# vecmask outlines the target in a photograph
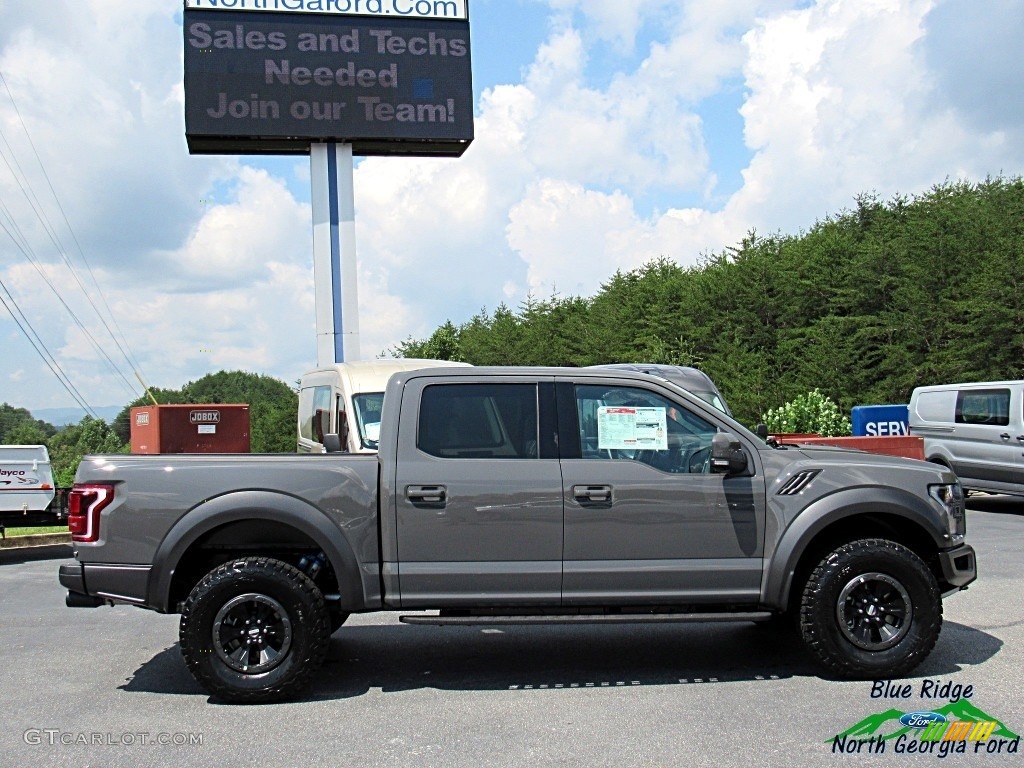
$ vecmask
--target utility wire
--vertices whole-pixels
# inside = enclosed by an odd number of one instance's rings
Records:
[[[83,323],[57,290],[32,252],[30,247],[5,205],[0,200],[0,209],[10,221],[14,232],[0,218],[0,226],[7,234],[40,276],[63,307],[94,348],[108,363],[114,371],[126,385],[130,393],[134,396],[136,392],[135,387],[114,362],[92,335]],[[15,236],[15,232],[21,238],[21,242]]]
[[[111,321],[125,344],[123,349],[117,338],[106,324],[101,313],[97,312],[105,327],[131,367],[135,370],[137,377],[140,369],[137,360],[131,353],[131,349],[123,332],[118,324],[115,316],[101,289],[89,262],[55,190],[36,147],[5,78],[0,71],[0,80],[3,84],[38,164],[55,202],[97,292],[106,309]]]
[[[89,297],[89,293],[74,269],[67,256],[66,251],[57,233],[50,223],[41,204],[4,133],[0,128],[0,157],[7,167],[23,195],[59,254],[99,317],[102,323],[103,319],[98,309]],[[59,293],[48,276],[44,274],[27,253],[32,250],[12,214],[7,210],[7,215],[18,232],[24,244],[22,251],[30,261],[53,292],[60,298]],[[98,348],[97,344],[91,334],[70,310],[65,302],[61,299],[62,303],[82,330]],[[110,358],[104,355],[113,368],[123,379],[127,380]],[[3,152],[3,147],[7,147],[7,153]],[[130,386],[134,393],[134,388]]]
[[[63,298],[46,273],[35,256],[28,239],[21,230],[12,214],[5,204],[0,199],[0,212],[3,212],[10,223],[10,227],[0,219],[0,225],[40,276],[44,282],[68,313],[74,322],[96,350],[108,363],[112,369],[126,384],[129,391],[134,395],[136,391],[131,382],[98,343],[91,333]],[[0,157],[11,171],[23,193],[28,197],[24,188],[1,150]],[[0,140],[6,142],[0,130]]]
[[[7,297],[6,301],[0,294],[0,301],[8,311],[18,326],[36,351],[71,396],[81,408],[94,418],[98,418],[97,413],[92,409],[78,390],[74,386],[36,332],[4,283],[0,279],[0,289]]]
[[[116,319],[63,207],[5,78],[0,71],[0,80],[3,84],[48,187],[95,288],[117,333],[111,327],[103,313],[93,300],[91,292],[85,285],[70,260],[54,228],[47,219],[42,206],[34,192],[12,149],[0,130],[0,138],[8,148],[16,166],[27,183],[23,186],[12,168],[11,172],[36,215],[105,329],[144,388],[149,391],[141,374],[141,366],[132,354],[126,338]],[[120,370],[104,352],[103,355],[134,394],[134,388]],[[91,340],[89,333],[79,321],[74,319]]]

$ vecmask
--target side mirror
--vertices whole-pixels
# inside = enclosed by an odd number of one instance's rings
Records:
[[[343,452],[343,447],[340,436],[337,434],[329,433],[324,435],[323,444],[325,453],[338,453]]]
[[[729,475],[741,473],[747,469],[747,457],[738,438],[733,434],[725,432],[715,433],[712,439],[711,450],[712,454],[711,461],[711,472]]]
[[[766,442],[769,436],[769,431],[767,425],[763,423],[759,423],[755,429],[755,434]]]

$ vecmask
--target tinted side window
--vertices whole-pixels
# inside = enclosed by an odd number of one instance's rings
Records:
[[[299,411],[301,416],[300,425],[300,437],[322,443],[323,439],[322,426],[323,419],[318,417],[318,411],[326,411],[328,420],[331,407],[331,388],[327,386],[303,388],[300,393]]]
[[[313,439],[322,444],[324,440],[324,435],[330,432],[331,406],[331,388],[327,386],[314,388],[312,424]]]
[[[581,457],[587,459],[627,459],[642,462],[662,471],[674,473],[706,473],[710,471],[710,451],[712,438],[717,431],[715,426],[676,403],[643,389],[611,386],[577,385],[576,390],[577,413],[580,427]]]
[[[378,393],[365,393],[353,396],[355,419],[361,443],[364,448],[376,449],[379,443],[380,425],[383,408],[384,392]]]
[[[537,387],[531,384],[446,384],[429,386],[424,389],[420,404],[417,447],[426,453],[442,458],[502,458],[513,459],[538,458],[538,420]]]
[[[991,390],[963,390],[958,393],[956,408],[956,422],[964,424],[975,424],[1007,426],[1009,422],[1010,389],[993,389]]]

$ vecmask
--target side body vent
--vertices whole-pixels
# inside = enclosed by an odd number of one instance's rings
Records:
[[[797,473],[787,480],[779,490],[777,495],[796,495],[806,489],[811,482],[822,470],[806,470]]]

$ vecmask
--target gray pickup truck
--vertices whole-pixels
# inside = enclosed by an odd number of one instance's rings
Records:
[[[834,677],[893,678],[907,674],[931,652],[941,628],[942,600],[976,578],[975,553],[967,543],[964,498],[955,476],[943,466],[835,449],[771,447],[726,414],[664,379],[633,371],[527,368],[444,368],[394,374],[387,387],[378,454],[88,456],[79,468],[68,514],[77,558],[59,568],[69,607],[127,603],[161,612],[180,612],[180,645],[187,667],[212,695],[226,701],[251,702],[292,698],[309,682],[327,653],[330,635],[354,612],[405,610],[407,623],[446,625],[793,620],[813,657]]]

